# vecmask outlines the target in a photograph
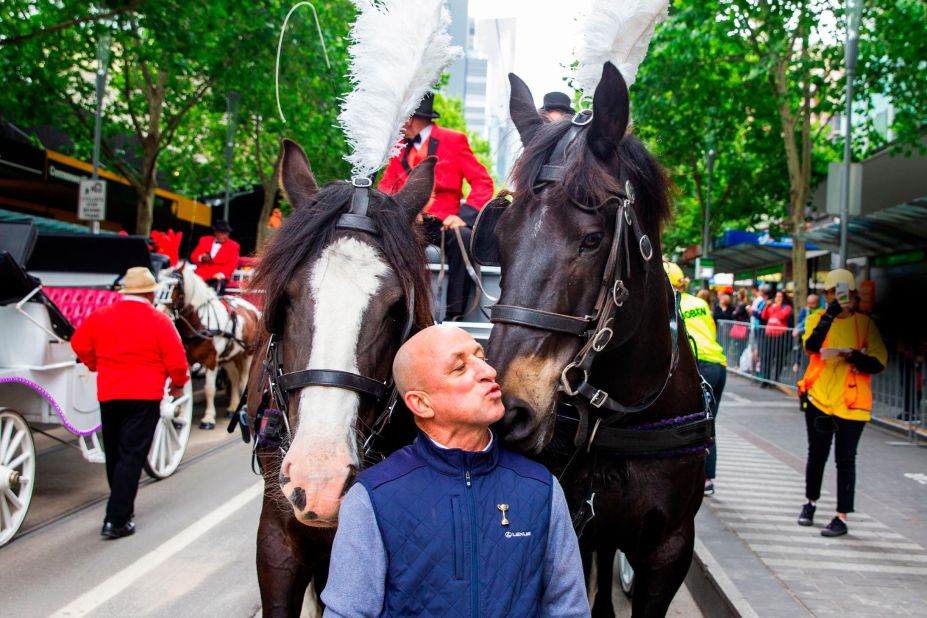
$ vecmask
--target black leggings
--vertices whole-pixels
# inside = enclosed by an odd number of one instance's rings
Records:
[[[809,402],[804,402],[808,443],[808,456],[806,466],[806,499],[817,501],[820,497],[824,471],[830,451],[832,440],[835,435],[835,458],[837,470],[837,513],[850,513],[854,511],[855,473],[855,464],[858,444],[866,422],[845,419],[825,414]]]

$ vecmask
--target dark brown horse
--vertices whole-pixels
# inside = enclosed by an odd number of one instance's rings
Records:
[[[670,214],[668,181],[661,167],[636,138],[628,134],[629,102],[627,86],[616,67],[606,64],[589,113],[547,124],[541,121],[527,86],[512,74],[511,114],[525,148],[512,173],[517,196],[495,225],[502,265],[501,297],[493,312],[494,324],[487,352],[498,370],[507,410],[500,427],[508,445],[543,460],[560,478],[577,525],[587,578],[594,550],[597,554],[598,588],[592,615],[614,615],[611,599],[612,562],[619,547],[636,570],[633,616],[662,616],[686,576],[693,554],[694,518],[703,496],[705,446],[711,435],[696,363],[685,337],[674,296],[663,270],[658,242],[662,224]]]
[[[310,582],[318,594],[324,588],[340,502],[359,470],[376,461],[367,443],[387,404],[385,397],[322,382],[345,379],[388,391],[392,361],[405,331],[430,325],[430,289],[420,237],[413,228],[415,217],[431,197],[435,159],[428,159],[415,168],[403,190],[391,197],[372,189],[364,190],[369,200],[366,215],[346,215],[358,198],[351,183],[337,182],[318,189],[305,154],[294,142],[284,141],[279,182],[295,212],[272,238],[260,261],[252,286],[264,290],[264,366],[255,363],[248,389],[248,411],[283,409],[287,427],[277,446],[265,439],[256,450],[265,481],[264,500],[257,538],[257,566],[264,616],[298,616]],[[388,423],[394,434],[376,447],[384,454],[411,441],[414,436],[410,420],[406,432],[396,428],[406,415],[398,414]],[[274,376],[277,368],[290,375],[310,376],[295,384]],[[276,352],[268,354],[268,341],[272,337]]]

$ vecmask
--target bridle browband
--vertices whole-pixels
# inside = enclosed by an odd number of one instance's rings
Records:
[[[363,447],[365,460],[372,452],[374,441],[389,421],[398,399],[398,392],[390,378],[385,382],[349,371],[326,369],[313,369],[285,372],[282,360],[280,335],[274,331],[270,336],[264,367],[271,403],[280,413],[284,435],[272,436],[272,442],[285,452],[289,448],[290,430],[288,416],[289,394],[311,386],[333,387],[350,390],[378,401],[385,401],[384,407],[371,426],[371,431],[365,440]],[[371,178],[362,177],[351,179],[354,189],[350,211],[339,216],[336,229],[359,231],[379,238],[380,232],[374,221],[368,216],[369,192],[372,182]],[[400,345],[408,339],[414,326],[415,312],[415,297],[414,288],[406,289],[407,309],[407,319],[400,337]]]

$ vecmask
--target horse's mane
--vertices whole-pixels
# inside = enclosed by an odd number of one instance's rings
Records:
[[[664,169],[635,136],[628,133],[620,143],[617,152],[621,168],[632,183],[637,198],[645,207],[639,211],[646,227],[656,226],[660,230],[672,214],[670,198],[672,186]],[[562,187],[567,196],[578,202],[594,206],[604,203],[619,187],[618,182],[586,145],[588,129],[580,132],[567,152],[568,165]],[[512,183],[520,193],[536,197],[534,189],[535,180],[558,142],[572,125],[567,121],[558,121],[541,126],[516,163],[511,174]]]
[[[314,195],[308,203],[289,216],[263,250],[255,275],[250,285],[265,292],[263,323],[265,332],[279,332],[285,306],[287,284],[308,260],[317,258],[334,237],[338,217],[349,210],[354,189],[349,182],[335,182],[327,185]],[[425,266],[424,242],[420,232],[410,224],[405,211],[393,198],[376,190],[370,190],[368,215],[375,223],[380,232],[380,248],[406,290],[413,289],[415,294],[415,328],[422,328],[431,323],[431,286]]]

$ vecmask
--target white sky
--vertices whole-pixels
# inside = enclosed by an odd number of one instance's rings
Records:
[[[528,84],[539,106],[544,93],[557,90],[573,94],[562,79],[569,71],[559,65],[570,63],[573,57],[572,49],[576,41],[575,32],[575,15],[588,4],[590,0],[577,0],[567,3],[551,0],[469,0],[469,15],[473,19],[506,18],[515,17],[517,21],[516,49],[514,66],[504,69],[518,75]]]

